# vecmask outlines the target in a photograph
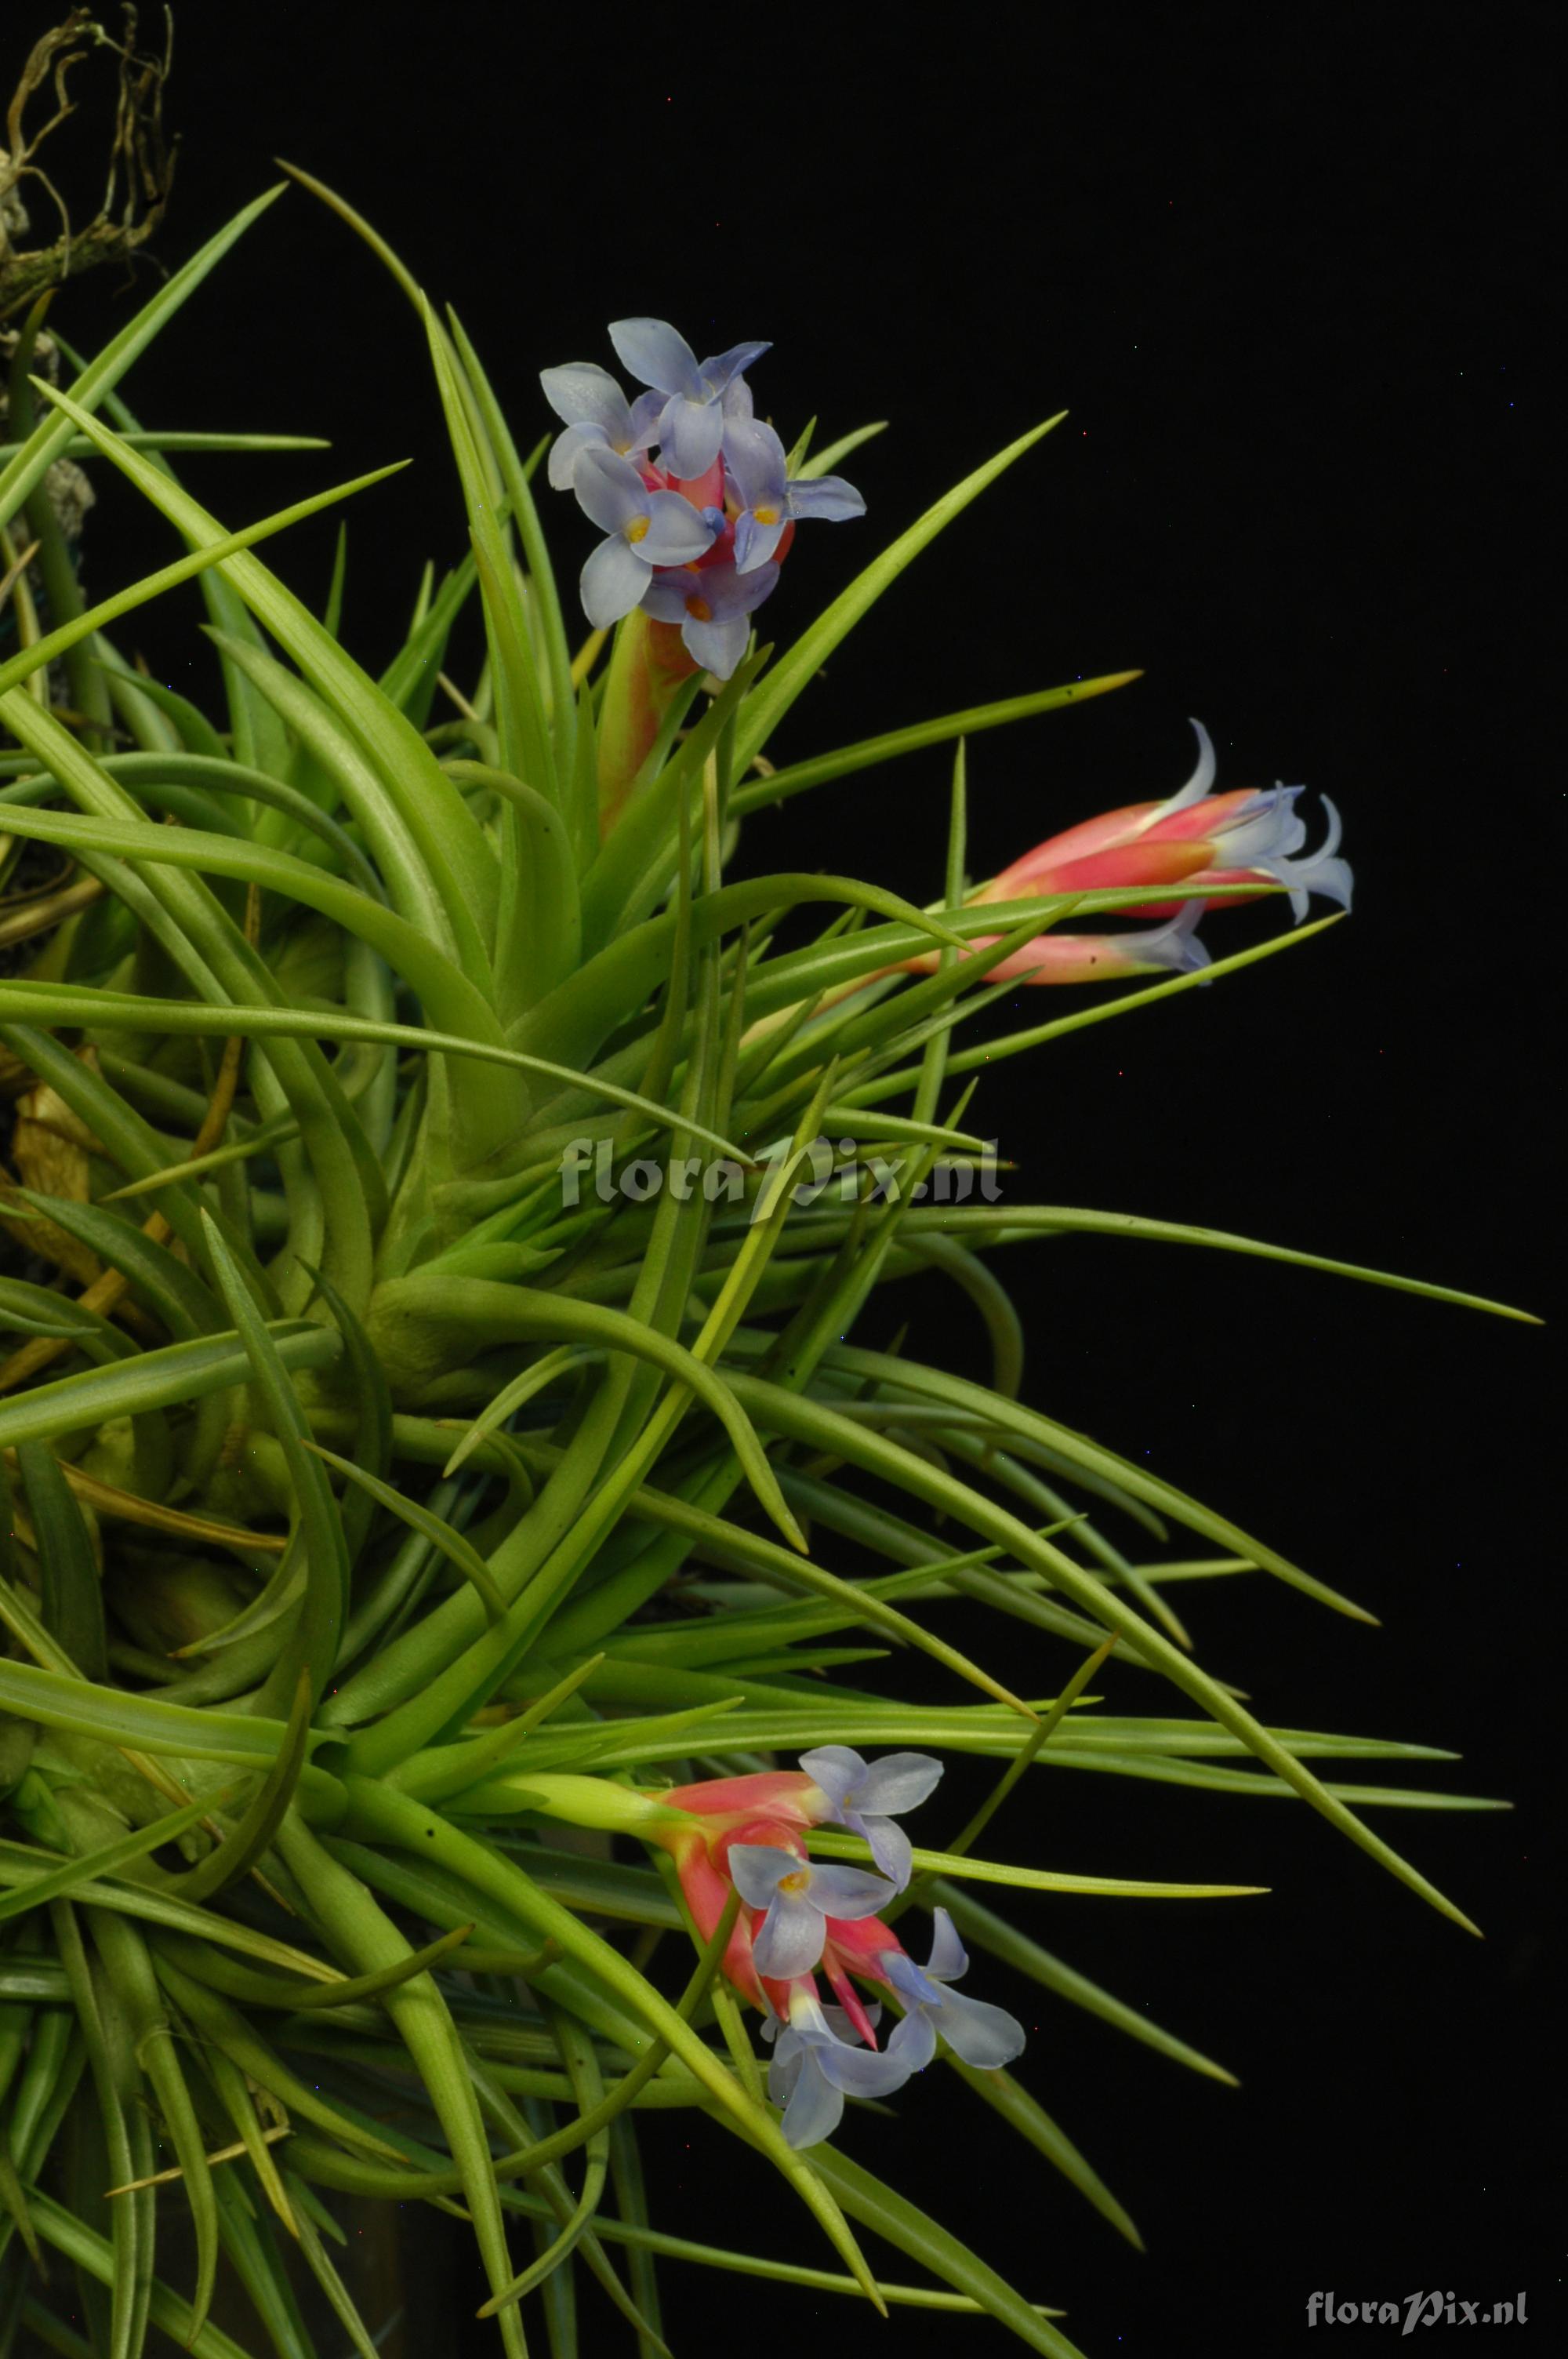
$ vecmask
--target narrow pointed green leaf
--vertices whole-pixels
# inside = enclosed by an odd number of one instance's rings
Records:
[[[1111,674],[968,709],[865,740],[827,755],[781,767],[771,776],[742,783],[735,791],[733,807],[739,814],[770,806],[822,783],[891,761],[904,754],[1059,709],[1116,690],[1143,676],[1135,670]]]
[[[53,1451],[40,1440],[18,1447],[17,1464],[37,1539],[41,1619],[67,1656],[94,1680],[103,1678],[106,1668],[106,1630],[98,1569],[81,1510]]]
[[[162,283],[146,304],[81,372],[71,391],[76,403],[92,406],[105,398],[142,351],[146,349],[237,240],[283,193],[281,183],[244,207],[178,270]],[[0,527],[8,524],[73,439],[70,423],[60,417],[41,423],[0,472]]]
[[[240,1272],[213,1224],[207,1223],[207,1244],[215,1278],[244,1349],[254,1380],[288,1467],[306,1551],[306,1584],[295,1637],[268,1684],[263,1702],[276,1705],[291,1699],[300,1668],[306,1669],[313,1701],[325,1691],[335,1665],[349,1594],[350,1567],[344,1536],[330,1485],[311,1446],[309,1429],[287,1369]]]
[[[433,883],[466,972],[481,984],[489,973],[484,940],[493,922],[498,882],[494,854],[422,738],[305,607],[254,555],[244,552],[220,560],[220,571],[358,737],[389,799],[407,825]],[[226,538],[222,527],[167,477],[58,390],[49,389],[49,398],[200,549]]]
[[[1076,2147],[1025,2089],[1006,2071],[979,2071],[949,2055],[950,2067],[1013,2129],[1050,2162],[1137,2251],[1144,2250],[1143,2241],[1129,2213]]]
[[[70,1985],[72,2002],[84,2045],[112,2183],[126,2181],[136,2174],[112,1991],[92,1971],[71,1902],[59,1897],[49,1904],[55,1944]],[[138,2359],[136,2325],[144,2266],[151,2267],[146,2248],[150,2221],[146,2201],[134,2199],[114,2212],[111,2240],[110,2316],[104,2359]],[[42,2208],[34,2203],[33,2217],[39,2233],[48,2234]]]
[[[416,2068],[436,2107],[463,2184],[491,2291],[502,2290],[513,2276],[489,2142],[460,2038],[435,1983],[426,1974],[385,1992],[385,2001]],[[318,1843],[302,1824],[291,1820],[284,1830],[285,1856],[313,1906],[330,1919],[348,1952],[366,1973],[405,1962],[410,1948],[367,1890]],[[500,2313],[501,2339],[509,2359],[528,2359],[521,2324],[514,2307]]]
[[[663,1131],[674,1127],[680,1119],[676,1114],[613,1082],[545,1057],[431,1029],[343,1014],[264,1005],[211,1006],[70,984],[45,985],[0,979],[0,1032],[37,1021],[176,1033],[222,1039],[232,1033],[282,1039],[360,1041],[471,1059],[550,1080],[604,1103],[636,1113]],[[746,1161],[745,1151],[720,1135],[687,1122],[695,1139],[733,1160]],[[146,1170],[160,1169],[161,1162],[148,1156]]]
[[[849,1462],[888,1475],[898,1487],[954,1516],[977,1533],[1001,1541],[1108,1628],[1120,1631],[1157,1668],[1339,1830],[1418,1895],[1469,1932],[1479,1931],[1468,1918],[1336,1797],[1227,1691],[1095,1577],[994,1503],[821,1407],[758,1380],[731,1374],[734,1389],[765,1429],[836,1451]],[[906,1382],[910,1363],[883,1354],[840,1352],[827,1356]],[[1012,1407],[989,1395],[982,1396],[999,1416]],[[966,1390],[958,1379],[945,1379],[957,1397]]]
[[[1084,2359],[1077,2348],[957,2237],[871,2172],[828,2146],[813,2149],[824,2182],[849,2214],[974,2301],[1044,2359]]]
[[[148,2311],[153,2322],[192,2359],[254,2359],[254,2355],[210,2321],[201,2324],[192,2305],[160,2280],[153,2280]],[[40,2192],[31,2197],[34,2222],[42,2239],[98,2282],[106,2285],[113,2283],[114,2262],[112,2245],[74,2216],[66,2206]]]
[[[192,2334],[199,2333],[208,2313],[215,2286],[220,2241],[215,2191],[201,2126],[182,2071],[175,2029],[168,2017],[145,1944],[125,1920],[109,1910],[92,1909],[89,1917],[93,1940],[121,1996],[135,2045],[135,2061],[149,2082],[181,2172],[184,2196],[190,2213],[197,2252],[196,2280],[192,2302]]]
[[[250,1871],[268,1851],[295,1793],[305,1761],[309,1737],[312,1695],[308,1669],[302,1664],[298,1673],[296,1695],[287,1727],[275,1763],[231,1835],[178,1880],[172,1888],[177,1897],[190,1902],[206,1902]]]
[[[1062,420],[1063,412],[1020,437],[946,494],[858,576],[780,660],[748,701],[737,725],[735,747],[736,770],[741,773],[765,746],[774,728],[838,644],[914,559],[997,477]]]
[[[13,688],[126,613],[132,612],[211,567],[401,471],[405,462],[373,472],[304,500],[238,532],[229,534],[146,577],[58,626],[0,666],[0,692]],[[38,390],[49,390],[40,379]],[[135,674],[122,675],[135,681]]]
[[[307,1441],[306,1446],[377,1504],[399,1517],[408,1527],[422,1534],[472,1584],[491,1622],[498,1621],[505,1612],[505,1603],[488,1566],[461,1532],[417,1502],[409,1499],[394,1485],[376,1477],[366,1469],[314,1441]]]
[[[571,667],[558,595],[528,475],[500,405],[472,346],[455,313],[449,314],[451,332],[500,471],[528,569],[528,586],[544,644],[550,687],[551,720],[563,776],[574,757],[576,708],[571,681]]]
[[[38,1854],[38,1872],[0,1892],[0,1921],[50,1902],[94,1880],[119,1875],[123,1870],[189,1831],[212,1811],[215,1798],[202,1798],[92,1851],[58,1864],[47,1854]],[[6,1858],[7,1870],[14,1866],[15,1854]]]

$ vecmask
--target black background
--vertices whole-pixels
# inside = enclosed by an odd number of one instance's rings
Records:
[[[1355,919],[1297,953],[1000,1070],[970,1113],[1018,1163],[1014,1195],[1191,1219],[1555,1310],[1554,1064],[1546,1016],[1561,941],[1561,755],[1547,740],[1547,675],[1561,633],[1547,350],[1557,240],[1545,7],[1403,17],[1391,11],[1088,8],[827,16],[715,10],[219,6],[186,5],[168,113],[184,145],[162,255],[180,260],[290,158],[338,185],[466,320],[527,444],[547,428],[537,368],[610,353],[603,322],[642,311],[675,320],[699,352],[772,336],[752,382],[787,440],[814,410],[827,437],[877,416],[892,427],[846,467],[870,505],[865,523],[804,531],[765,623],[781,642],[949,483],[1044,415],[1071,414],[899,583],[794,712],[773,750],[784,758],[991,697],[1137,664],[1132,689],[970,744],[971,872],[979,877],[1076,818],[1181,785],[1195,712],[1216,735],[1222,787],[1302,779],[1339,803],[1358,884]],[[1028,2017],[1027,2082],[1129,2204],[1151,2246],[1142,2258],[955,2089],[918,2085],[893,2124],[857,2117],[847,2147],[936,2209],[1098,2354],[1274,2354],[1390,2334],[1305,2328],[1306,2297],[1528,2296],[1541,2342],[1558,2309],[1563,2181],[1549,2033],[1559,1558],[1548,1333],[1259,1262],[1084,1239],[1014,1256],[1007,1266],[1032,1335],[1028,1397],[1228,1512],[1381,1616],[1369,1631],[1264,1581],[1185,1592],[1203,1660],[1246,1687],[1263,1718],[1450,1744],[1466,1758],[1431,1781],[1517,1801],[1511,1817],[1380,1815],[1378,1822],[1485,1926],[1484,1945],[1443,1921],[1303,1810],[1108,1780],[1042,1778],[997,1830],[997,1849],[1068,1869],[1267,1883],[1270,1898],[1206,1905],[1057,1901],[1018,1910],[1049,1945],[1239,2073],[1238,2093],[1200,2080],[993,1970],[972,1977]],[[460,516],[415,320],[389,278],[340,223],[295,190],[255,228],[124,388],[148,422],[321,431],[330,457],[189,463],[188,480],[235,523],[319,483],[411,452],[416,467],[365,498],[351,522],[346,637],[373,668],[391,651],[421,562],[460,546]],[[824,788],[752,827],[745,860],[867,874],[923,901],[939,889],[949,756],[941,750]],[[676,2351],[734,2331],[755,2350],[1000,2351],[999,2328],[906,2311],[887,2330],[832,2299],[667,2277]],[[661,2133],[650,2138],[654,2220],[815,2259],[812,2236],[727,2141]],[[95,588],[155,561],[136,511],[107,487],[88,543]],[[979,1366],[969,1308],[939,1288],[905,1294],[914,1349]],[[60,315],[79,342],[124,317],[131,294],[104,282],[74,292]],[[138,635],[165,678],[206,677],[169,609]],[[332,535],[309,527],[272,560],[319,599]],[[1283,923],[1273,907],[1207,919],[1216,953]],[[564,499],[548,515],[568,572],[589,540]],[[1014,1023],[1064,1011],[1066,994],[1020,993]],[[1127,1674],[1107,1688],[1124,1710],[1159,1707]],[[443,2335],[473,2288],[454,2278]]]

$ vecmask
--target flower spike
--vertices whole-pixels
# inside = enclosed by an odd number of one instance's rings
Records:
[[[729,680],[746,653],[750,616],[772,592],[801,519],[843,519],[864,513],[862,495],[840,478],[790,480],[783,444],[771,426],[756,419],[744,369],[772,348],[764,341],[742,343],[701,361],[671,324],[647,317],[612,322],[609,333],[622,363],[649,388],[629,402],[617,378],[593,364],[576,363],[541,372],[543,392],[566,428],[551,447],[547,476],[557,489],[570,489],[608,537],[589,558],[580,577],[584,610],[597,629],[621,625],[597,717],[600,835],[611,832],[680,687],[700,669]]]
[[[1336,857],[1340,822],[1331,804],[1328,840],[1305,862],[1294,858],[1305,842],[1307,829],[1293,809],[1304,788],[1242,788],[1213,796],[1216,764],[1212,742],[1200,723],[1193,721],[1200,749],[1197,767],[1182,789],[1163,802],[1124,807],[1073,827],[1034,847],[975,893],[974,902],[989,903],[1108,887],[1247,884],[1289,886],[1296,919],[1305,917],[1309,893],[1317,893],[1349,907],[1353,879],[1347,864]],[[1140,906],[1144,914],[1163,915],[1179,905],[1157,898]]]
[[[1119,914],[1166,919],[1156,930],[1091,934],[1054,928],[988,971],[987,981],[1101,982],[1156,971],[1194,972],[1210,962],[1195,930],[1205,910],[1217,905],[1204,897],[1204,887],[1287,887],[1295,921],[1304,919],[1314,894],[1350,906],[1353,873],[1338,853],[1341,832],[1337,811],[1325,798],[1329,830],[1317,853],[1300,858],[1307,831],[1294,807],[1305,788],[1282,786],[1212,794],[1217,766],[1212,741],[1200,723],[1192,722],[1200,746],[1197,766],[1184,788],[1164,801],[1125,807],[1081,822],[1033,848],[969,896],[971,907],[1105,889],[1149,887],[1151,897]],[[921,952],[899,964],[906,972],[935,973],[936,957]],[[968,955],[979,956],[997,937],[978,938]],[[1226,893],[1225,903],[1248,897],[1244,892]]]

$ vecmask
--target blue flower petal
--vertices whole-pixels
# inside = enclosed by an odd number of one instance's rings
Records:
[[[790,482],[788,498],[790,514],[797,519],[845,520],[864,515],[866,507],[864,497],[842,478],[832,476],[818,479]]]
[[[688,616],[682,625],[682,640],[693,659],[723,681],[729,679],[742,658],[750,634],[744,617],[723,621],[699,621]]]
[[[715,532],[703,515],[677,493],[661,492],[647,495],[648,531],[636,545],[640,553],[651,566],[683,566],[705,553],[711,545]]]
[[[939,1907],[933,1911],[933,1935],[931,1955],[925,1972],[934,1981],[946,1983],[958,1979],[968,1971],[969,1960],[948,1911]]]
[[[759,524],[753,513],[749,509],[741,515],[737,524],[734,541],[735,569],[741,575],[750,572],[773,559],[784,527],[783,519],[769,525]]]
[[[887,1955],[885,1962],[888,1980],[909,2011],[926,2006],[940,2007],[946,1995],[944,1984],[923,1969],[904,1952],[893,1951]]]
[[[820,2143],[833,2134],[842,2118],[844,2095],[823,2073],[814,2050],[803,2050],[802,2065],[784,2115],[782,2129],[786,2142],[796,2150]]]
[[[648,570],[622,535],[615,534],[601,542],[586,561],[579,582],[585,615],[596,629],[608,628],[639,605],[649,579]]]
[[[867,1841],[875,1865],[898,1891],[907,1888],[913,1867],[912,1848],[908,1835],[889,1818],[864,1815],[856,1810],[845,1813],[847,1824]]]
[[[730,348],[723,354],[708,358],[700,364],[699,374],[705,387],[714,395],[721,395],[735,377],[773,347],[769,342],[751,342]]]
[[[849,1865],[829,1864],[812,1867],[808,1890],[811,1904],[827,1916],[852,1919],[874,1915],[892,1896],[884,1878]]]
[[[729,1872],[743,1899],[755,1908],[770,1906],[784,1877],[800,1872],[804,1863],[793,1854],[778,1845],[732,1845],[728,1854]]]
[[[949,1991],[939,2009],[923,2010],[933,2015],[936,2029],[959,2059],[975,2068],[999,2070],[1021,2055],[1027,2041],[1022,2027],[1005,2009]]]
[[[632,416],[622,386],[608,372],[593,364],[583,363],[542,371],[540,380],[547,402],[568,427],[589,422],[601,428],[604,440],[618,447],[628,440]]]
[[[717,399],[689,397],[676,392],[666,401],[659,421],[661,459],[667,471],[680,480],[692,480],[704,474],[719,453],[723,435],[723,419]]]
[[[847,1746],[833,1745],[815,1748],[798,1756],[800,1767],[806,1771],[837,1806],[841,1806],[845,1798],[866,1774],[867,1765],[860,1754]]]
[[[765,1918],[753,1938],[753,1955],[759,1972],[772,1980],[787,1981],[811,1971],[820,1960],[826,1938],[825,1918],[806,1893],[774,1893]]]
[[[1148,824],[1152,825],[1173,811],[1186,808],[1205,799],[1215,783],[1217,764],[1212,741],[1204,725],[1195,719],[1190,722],[1198,741],[1198,759],[1195,771],[1181,789],[1159,806],[1150,816]]]
[[[703,569],[697,578],[702,597],[715,620],[725,621],[750,614],[770,595],[778,579],[778,566],[769,563],[741,576],[732,565],[718,564]]]
[[[639,472],[630,462],[604,447],[589,444],[581,449],[576,463],[572,485],[581,507],[600,529],[611,534],[623,533],[628,524],[648,513],[649,496]]]
[[[603,429],[592,423],[584,422],[569,427],[557,438],[551,448],[547,462],[547,478],[553,488],[563,491],[573,488],[577,461],[582,450],[591,445],[609,447]]]
[[[768,2093],[772,2102],[782,2108],[787,2104],[800,2073],[804,2053],[804,2043],[785,2027],[779,2038],[769,2066]],[[764,2039],[779,2028],[776,2025],[765,2024],[762,2027]]]
[[[647,582],[643,600],[643,610],[654,620],[679,625],[687,619],[687,599],[693,592],[693,584],[699,577],[683,567],[665,573],[654,573]]]
[[[895,2027],[890,2038],[886,2053],[903,2064],[909,2072],[925,2071],[936,2053],[936,2034],[928,2011],[921,2006],[913,2010]]]
[[[776,432],[763,421],[727,421],[724,430],[724,451],[743,507],[776,507],[782,515],[785,507],[787,485],[786,454]]]
[[[707,397],[693,350],[669,323],[644,317],[611,323],[608,333],[617,354],[637,380],[666,395],[682,394],[694,400]]]
[[[813,2050],[827,2079],[848,2094],[863,2098],[882,2098],[903,2086],[914,2068],[905,2057],[895,2057],[891,2050],[878,2051],[838,2042],[826,2046],[815,2045]]]
[[[1180,912],[1161,928],[1130,932],[1118,938],[1118,948],[1149,967],[1166,968],[1181,973],[1198,972],[1211,962],[1209,953],[1195,935],[1205,911],[1202,900],[1194,899],[1185,903]]]
[[[944,1765],[935,1757],[923,1753],[904,1751],[883,1756],[868,1766],[853,1794],[853,1806],[860,1810],[885,1815],[900,1815],[915,1808],[928,1799],[944,1775]]]

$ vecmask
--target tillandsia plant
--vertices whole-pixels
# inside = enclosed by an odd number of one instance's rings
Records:
[[[341,571],[319,615],[258,550],[388,469],[231,529],[181,487],[178,439],[140,424],[123,395],[130,367],[280,192],[262,196],[171,278],[97,356],[45,368],[38,306],[13,323],[0,553],[16,636],[0,672],[0,835],[39,881],[9,908],[0,1027],[16,1118],[4,1184],[0,1727],[0,2349],[136,2355],[153,2329],[205,2359],[242,2353],[210,2313],[221,2267],[250,2296],[255,2350],[310,2351],[298,2290],[312,2277],[353,2350],[375,2342],[331,2256],[339,2198],[459,2207],[472,2225],[500,2350],[575,2353],[577,2272],[602,2287],[639,2353],[663,2351],[655,2257],[717,2266],[871,2304],[981,2312],[1053,2359],[1075,2345],[1025,2293],[859,2159],[855,2104],[918,2108],[923,2073],[956,2074],[979,2114],[1130,2234],[1119,2203],[1014,2071],[1025,2039],[1011,2006],[1083,2007],[1201,2073],[1223,2071],[1023,1935],[994,1905],[1006,1891],[1220,1896],[1238,1888],[1095,1877],[1040,1864],[1027,1790],[1076,1767],[1301,1799],[1440,1911],[1457,1912],[1358,1812],[1439,1795],[1322,1781],[1314,1764],[1439,1758],[1425,1746],[1267,1727],[1200,1665],[1170,1597],[1178,1580],[1259,1571],[1343,1613],[1358,1609],[1267,1544],[1022,1397],[1020,1327],[994,1264],[1000,1248],[1086,1228],[1340,1266],[1181,1225],[1013,1201],[969,1112],[976,1074],[1087,1023],[1117,1019],[1308,940],[1332,915],[1205,965],[1196,928],[1244,897],[1349,900],[1336,835],[1307,857],[1295,788],[1217,792],[1210,742],[1180,792],[1081,819],[978,888],[965,875],[966,742],[1132,678],[1083,679],[780,764],[769,750],[825,659],[945,527],[1049,432],[1033,427],[884,547],[839,468],[864,437],[787,443],[753,408],[764,343],[699,361],[671,325],[622,320],[610,334],[633,395],[595,362],[552,367],[510,422],[470,341],[340,199],[308,182],[395,270],[423,323],[467,515],[468,544],[419,584],[405,644],[374,677],[340,644]],[[944,742],[954,747],[950,844],[929,908],[816,868],[726,877],[747,815]],[[643,2185],[635,2132],[647,2111],[674,2112],[818,2225],[817,2266],[719,2249]],[[186,553],[86,607],[50,486],[78,459],[124,480]],[[989,1384],[852,1333],[873,1289],[927,1269],[979,1306],[994,1361]],[[223,704],[208,713],[120,652],[124,618],[187,581],[203,596]],[[866,538],[865,570],[807,621],[818,520]],[[984,1030],[1015,978],[1091,989],[1026,1029]],[[989,1797],[956,1830],[932,1799],[949,1756],[995,1765]],[[1060,1654],[1050,1693],[1022,1692],[995,1668],[1019,1628]],[[171,2282],[157,2240],[172,2215],[193,2230],[192,2274]],[[926,1655],[942,1700],[901,1701],[896,1661]],[[535,485],[587,610],[557,589]],[[484,650],[460,689],[447,669],[476,616]],[[890,2284],[860,2248],[867,2229],[900,2256]]]

